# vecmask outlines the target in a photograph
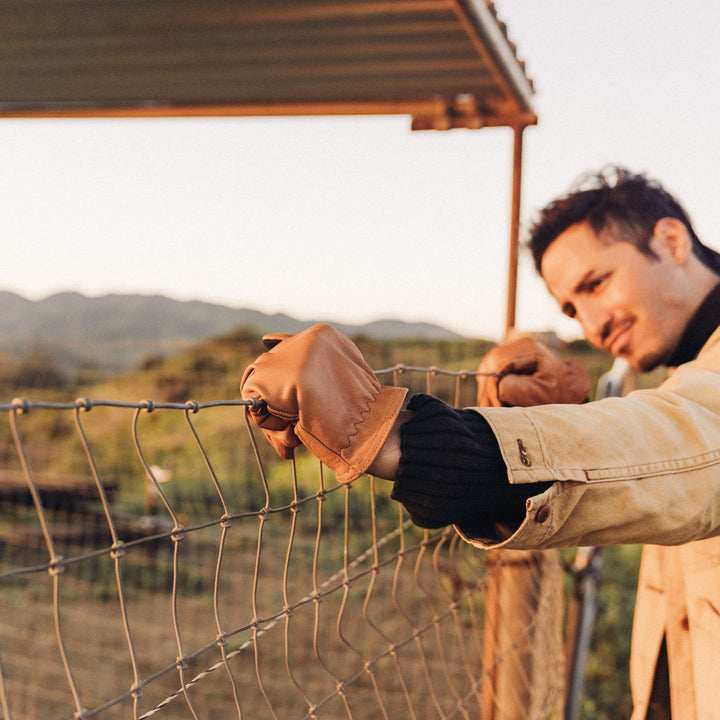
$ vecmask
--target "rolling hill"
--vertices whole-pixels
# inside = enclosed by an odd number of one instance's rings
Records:
[[[246,326],[260,332],[299,332],[323,319],[302,320],[283,314],[269,314],[246,308],[236,308],[198,301],[180,301],[157,295],[115,294],[93,297],[71,292],[58,293],[37,301],[27,299],[12,292],[0,291],[0,352],[20,358],[38,352],[51,355],[62,368],[72,370],[89,364],[110,372],[134,368],[146,358],[176,353],[206,339]],[[361,325],[332,322],[343,333],[354,336],[361,335],[374,339],[392,339],[459,340],[461,336],[440,326],[418,322],[414,323],[384,319]]]

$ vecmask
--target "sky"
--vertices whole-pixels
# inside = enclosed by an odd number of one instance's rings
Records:
[[[8,251],[0,270],[0,287],[34,300],[69,289],[93,296],[109,293],[143,293],[289,314],[300,319],[361,323],[383,318],[433,322],[471,337],[502,339],[505,322],[513,138],[510,129],[411,132],[409,117],[346,117],[342,118],[244,118],[41,120],[0,119],[0,234]],[[521,222],[524,230],[540,208],[567,190],[578,176],[613,163],[657,177],[685,205],[702,240],[719,250],[720,89],[715,78],[720,5],[713,0],[496,0],[495,6],[536,88],[534,103],[540,124],[525,131]],[[567,339],[581,336],[577,325],[562,317],[525,254],[521,255],[516,326],[522,331],[554,330]]]

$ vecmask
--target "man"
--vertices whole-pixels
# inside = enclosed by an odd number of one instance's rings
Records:
[[[367,471],[394,482],[393,497],[405,506],[415,522],[428,528],[454,524],[467,541],[481,548],[537,549],[624,543],[652,543],[644,555],[636,610],[631,667],[635,719],[672,716],[676,720],[720,717],[713,686],[720,678],[720,435],[720,257],[699,241],[684,210],[660,185],[620,169],[603,173],[545,208],[531,232],[530,244],[536,266],[564,313],[578,320],[589,342],[643,371],[662,365],[676,368],[660,388],[590,403],[455,410],[426,395],[415,396],[403,411],[404,390],[380,387],[353,344],[325,325],[280,342],[245,371],[242,396],[264,401],[251,410],[253,419],[283,456],[302,441],[345,482]],[[545,381],[554,374],[544,365],[510,360],[492,381],[502,399],[504,386],[533,385],[542,366]],[[566,380],[559,371],[554,383],[559,397]],[[670,703],[662,698],[669,679]]]

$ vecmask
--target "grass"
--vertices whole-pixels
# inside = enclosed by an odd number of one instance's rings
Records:
[[[372,556],[347,572],[351,583],[345,585],[343,532],[333,529],[323,531],[317,565],[321,597],[312,601],[316,522],[309,512],[296,516],[286,511],[261,522],[256,516],[233,521],[224,546],[218,608],[235,683],[241,690],[244,717],[271,717],[268,702],[278,717],[303,718],[309,704],[324,703],[319,717],[334,718],[345,701],[336,692],[339,679],[347,682],[347,702],[354,706],[353,717],[377,717],[381,707],[392,717],[404,717],[408,711],[398,673],[419,692],[411,700],[421,718],[428,682],[418,655],[422,653],[436,684],[437,702],[450,706],[455,700],[446,696],[445,672],[466,695],[469,681],[461,657],[453,657],[458,642],[446,584],[433,566],[431,552],[417,565],[422,537],[416,530],[408,531],[405,557],[398,557],[398,537],[380,551],[380,567],[372,571]],[[55,640],[52,582],[58,586],[58,614],[77,689],[86,709],[97,707],[122,694],[134,683],[133,666],[122,624],[113,561],[107,554],[70,563],[55,580],[44,571],[4,580],[0,594],[5,611],[0,619],[0,637],[6,686],[13,716],[42,720],[70,717],[74,709]],[[172,666],[179,653],[174,627],[177,621],[183,654],[191,656],[183,676],[187,682],[221,660],[213,602],[214,572],[222,528],[215,526],[188,533],[179,545],[178,599],[172,595],[172,540],[129,548],[120,561],[120,571],[140,680],[163,673],[144,686],[140,712],[148,712],[180,688],[180,674]],[[233,704],[233,686],[224,667],[219,667],[193,686],[190,696],[205,717],[226,717]],[[103,718],[129,717],[130,698],[101,713]],[[186,700],[179,696],[160,717],[185,717]],[[82,556],[89,548],[69,545],[62,548],[67,560]],[[379,700],[364,666],[366,661],[373,661]],[[468,608],[456,609],[470,641]],[[18,555],[6,553],[2,569],[12,566]],[[426,577],[421,590],[411,579],[417,575]],[[475,638],[475,668],[481,666]],[[289,546],[291,573],[285,572]],[[295,535],[290,546],[290,531],[295,521]],[[440,655],[439,641],[450,658]],[[478,557],[470,558],[477,571]]]
[[[266,504],[266,487],[247,438],[242,408],[215,408],[188,416],[206,449],[231,514],[237,515],[229,527],[222,562],[219,610],[229,652],[236,652],[230,663],[245,717],[273,717],[302,717],[310,704],[323,703],[319,717],[357,717],[433,717],[456,706],[458,696],[470,695],[469,715],[479,714],[462,657],[466,631],[473,671],[481,667],[483,593],[472,594],[453,615],[451,590],[456,571],[471,584],[484,576],[484,554],[462,544],[459,562],[444,555],[437,566],[427,557],[416,571],[417,550],[404,559],[397,538],[379,550],[380,572],[367,569],[347,588],[341,573],[321,601],[306,601],[284,615],[285,596],[294,606],[314,587],[313,562],[320,582],[342,570],[345,560],[346,492],[313,498],[318,486],[318,465],[308,454],[298,453],[296,477],[263,440],[258,443],[272,508],[287,508],[261,518],[252,514]],[[172,667],[179,653],[173,626],[172,585],[177,581],[179,622],[183,652],[194,654],[183,676],[188,680],[221,660],[213,604],[214,575],[221,533],[222,504],[184,413],[96,407],[79,415],[102,479],[113,488],[111,505],[124,539],[144,537],[132,523],[149,513],[147,475],[133,441],[134,422],[144,461],[169,471],[173,479],[162,487],[182,526],[212,525],[186,533],[179,545],[179,572],[173,570],[173,542],[166,536],[128,548],[120,564],[141,679],[170,668],[144,687],[139,703],[144,713],[179,689],[180,673]],[[69,718],[75,710],[56,644],[50,576],[44,570],[0,579],[0,658],[13,716],[27,720]],[[61,625],[83,704],[93,708],[127,691],[135,680],[119,611],[114,563],[107,553],[69,565],[58,581]],[[174,401],[238,398],[242,370],[260,351],[259,338],[244,331],[205,344],[174,358],[155,358],[139,370],[89,386],[58,391],[15,388],[13,395],[67,400],[79,396],[105,399]],[[600,606],[581,717],[585,720],[609,720],[628,704],[627,661],[638,548],[607,550],[600,592]],[[25,446],[34,473],[91,478],[72,412],[32,412],[19,418]],[[402,364],[459,370],[476,368],[490,343],[380,343],[358,337],[358,343],[373,368]],[[0,531],[0,569],[5,570],[46,562],[47,554],[34,509],[4,507]],[[58,506],[50,512],[59,553],[69,559],[87,554],[100,507],[96,500],[80,516]],[[189,693],[205,717],[225,717],[235,703],[228,672],[222,666],[193,686]],[[348,557],[354,558],[371,545],[371,491],[365,480],[350,490]],[[405,373],[400,378],[415,392],[430,392],[453,402],[458,389],[455,377]],[[380,538],[398,526],[398,510],[381,483],[374,497]],[[611,361],[577,343],[564,355],[579,358],[595,382]],[[7,472],[19,469],[8,426],[0,424],[0,457]],[[459,384],[460,405],[474,405],[476,386],[471,376]],[[126,700],[102,713],[103,720],[131,716],[132,701]],[[192,717],[184,698],[174,699],[164,717]],[[297,492],[312,499],[296,513],[289,509]],[[314,555],[319,509],[322,520],[321,553]],[[284,574],[293,520],[296,534],[290,550],[292,572]],[[169,515],[159,501],[156,514],[165,520],[161,534],[168,531]],[[423,537],[416,529],[405,533],[410,547]],[[339,678],[353,681],[338,694]],[[651,386],[657,379],[642,377],[640,386]],[[325,477],[325,488],[335,485],[333,477]]]

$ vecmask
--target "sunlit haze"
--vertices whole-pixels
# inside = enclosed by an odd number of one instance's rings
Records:
[[[0,232],[8,250],[0,275],[0,287],[36,299],[64,289],[97,295],[111,292],[157,294],[289,314],[299,318],[362,322],[387,317],[435,322],[470,336],[499,339],[504,329],[513,134],[507,129],[411,133],[409,117],[388,118],[0,120]],[[716,59],[720,6],[707,0],[606,2],[496,0],[496,9],[535,83],[539,126],[526,130],[522,218],[524,227],[536,211],[583,173],[613,162],[657,177],[684,203],[705,243],[719,248],[720,206],[716,199],[720,156],[716,119],[720,114],[720,90],[712,79]],[[580,331],[558,311],[524,256],[519,279],[518,326],[521,330],[555,329],[568,338]]]

